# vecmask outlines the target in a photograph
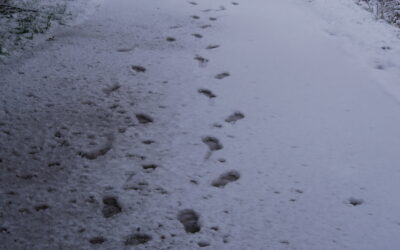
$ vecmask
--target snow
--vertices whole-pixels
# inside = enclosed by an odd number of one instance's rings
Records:
[[[396,135],[400,126],[399,50],[398,29],[374,19],[371,14],[347,0],[328,1],[262,0],[245,1],[207,0],[192,2],[177,0],[105,0],[92,15],[72,26],[58,27],[50,31],[53,41],[39,41],[30,56],[14,59],[0,68],[1,105],[0,116],[0,241],[5,249],[243,249],[395,249],[399,243],[400,219],[400,201],[396,199],[400,174],[398,166],[400,142]]]
[[[373,67],[377,70],[370,71],[370,75],[374,75],[376,81],[384,87],[388,94],[393,95],[398,101],[400,97],[400,89],[398,84],[400,59],[400,51],[399,44],[400,30],[393,26],[388,25],[382,20],[378,20],[368,12],[346,0],[333,1],[315,0],[310,3],[310,7],[324,19],[324,22],[320,22],[321,28],[325,30],[333,39],[338,39],[341,45],[350,56],[358,58],[357,64],[362,64],[366,67]]]

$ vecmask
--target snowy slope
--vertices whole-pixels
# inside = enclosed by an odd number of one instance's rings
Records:
[[[400,110],[397,92],[399,42],[394,27],[373,20],[369,13],[344,0],[332,1],[259,0],[234,2],[223,0],[189,2],[180,0],[116,0],[104,2],[96,13],[83,24],[54,31],[55,40],[40,44],[31,58],[13,63],[1,69],[0,158],[0,205],[0,241],[5,249],[233,249],[361,249],[396,249],[400,241],[400,202],[396,197],[400,172],[398,167],[400,142],[397,135],[400,127]]]

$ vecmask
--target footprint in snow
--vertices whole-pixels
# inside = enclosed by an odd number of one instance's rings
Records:
[[[134,48],[134,47],[130,48],[123,48],[117,49],[117,52],[129,52],[135,49]]]
[[[240,177],[240,173],[237,171],[233,170],[222,174],[216,179],[213,181],[212,181],[211,185],[215,187],[222,188],[228,184],[232,182],[237,181]]]
[[[217,123],[213,123],[211,126],[211,127],[216,128],[221,128],[224,126],[221,124]]]
[[[200,67],[205,67],[209,61],[209,60],[201,56],[197,55],[193,58],[197,61],[198,61]]]
[[[226,118],[225,121],[226,122],[234,124],[235,122],[239,120],[244,119],[244,117],[245,117],[243,113],[236,111],[238,112],[235,112]]]
[[[100,236],[96,237],[94,237],[89,240],[90,243],[93,244],[101,244],[105,242],[106,240],[104,237]]]
[[[208,136],[202,138],[202,142],[208,146],[210,151],[215,151],[223,149],[223,145],[220,142],[216,137]]]
[[[217,151],[223,149],[223,145],[221,144],[217,138],[209,136],[206,137],[202,137],[204,138],[202,140],[204,144],[206,144],[209,148],[209,152],[208,150],[205,156],[205,160],[208,160],[211,156],[214,151]]]
[[[227,160],[224,158],[220,158],[217,160],[221,163],[225,163]]]
[[[218,48],[221,46],[212,44],[210,45],[209,45],[205,48],[209,50]]]
[[[126,240],[125,241],[125,245],[129,246],[133,246],[147,243],[148,241],[152,240],[152,236],[148,235],[149,234],[139,233],[135,233],[135,234],[128,236]]]
[[[216,95],[211,91],[207,89],[199,89],[198,92],[199,93],[206,96],[207,97],[211,99],[216,97]]]
[[[143,140],[142,143],[146,145],[154,144],[156,142],[153,140]]]
[[[175,42],[176,40],[176,38],[172,37],[166,37],[166,41],[171,42]]]
[[[158,165],[154,164],[144,164],[146,165],[142,165],[143,170],[145,170],[147,172],[151,172],[155,171],[158,167]]]
[[[153,118],[148,115],[141,113],[137,114],[136,113],[136,117],[139,122],[139,123],[144,124],[152,123],[153,122]]]
[[[200,231],[201,230],[201,226],[199,222],[200,215],[199,217],[198,213],[191,209],[185,209],[181,211],[180,211],[177,216],[178,221],[181,222],[184,227],[184,228],[187,233],[196,233]]]
[[[136,72],[140,73],[144,73],[146,70],[147,69],[142,66],[138,65],[133,65],[131,66],[132,70],[134,70]]]
[[[200,19],[200,17],[196,15],[192,15],[191,18],[196,19]]]
[[[189,2],[189,4],[194,5],[199,5],[195,2]]]
[[[288,245],[291,243],[287,240],[282,240],[278,242],[282,244],[284,245]]]
[[[221,80],[231,75],[230,74],[229,72],[223,72],[221,73],[220,73],[216,75],[215,74],[215,79]]]
[[[203,36],[202,35],[197,33],[194,33],[191,35],[197,38],[202,38]]]
[[[46,204],[41,204],[39,205],[34,206],[34,209],[37,211],[41,211],[46,210],[50,208],[51,207]]]
[[[359,206],[363,204],[365,202],[361,199],[360,199],[352,197],[353,198],[349,198],[347,203],[353,206]]]
[[[200,28],[204,29],[212,27],[212,25],[208,24],[200,26]]]
[[[104,197],[103,200],[103,207],[102,211],[103,215],[105,218],[109,218],[119,213],[121,213],[122,209],[116,197]]]

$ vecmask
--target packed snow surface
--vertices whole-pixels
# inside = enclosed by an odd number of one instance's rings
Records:
[[[104,0],[91,16],[76,25],[56,28],[46,35],[52,38],[37,43],[32,52],[0,66],[0,249],[180,249],[242,249],[360,250],[397,249],[400,242],[400,200],[398,196],[400,173],[400,85],[399,78],[400,54],[399,31],[348,0],[254,0],[250,1],[206,0]]]

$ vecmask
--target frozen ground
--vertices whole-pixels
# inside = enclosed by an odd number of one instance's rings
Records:
[[[102,0],[0,0],[0,62],[8,61],[8,59],[17,57],[25,54],[32,49],[36,45],[44,40],[53,38],[46,35],[48,31],[56,28],[60,25],[70,25],[77,24],[85,20],[95,8],[94,7]]]
[[[397,197],[400,174],[400,142],[398,136],[400,124],[399,87],[400,44],[397,30],[346,0],[329,1],[267,0],[240,1],[206,0],[191,2],[179,0],[116,0],[103,2],[95,13],[83,23],[53,30],[54,40],[39,42],[31,56],[10,62],[0,69],[1,106],[0,115],[0,241],[3,249],[233,249],[302,249],[306,250],[339,249],[363,250],[396,249],[400,242],[400,201]]]

